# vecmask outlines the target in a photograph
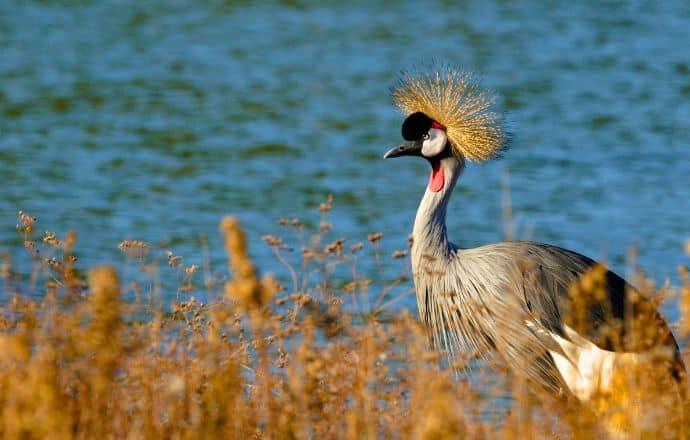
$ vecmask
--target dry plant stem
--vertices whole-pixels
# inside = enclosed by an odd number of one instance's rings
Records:
[[[377,311],[383,308],[381,305],[387,294],[389,293],[402,284],[403,280],[399,278],[382,288],[380,293],[377,296],[373,305],[373,311]],[[390,305],[390,300],[386,303]]]
[[[292,265],[286,260],[280,251],[280,249],[274,246],[273,250],[274,254],[279,262],[285,267],[286,267],[290,274],[291,279],[294,293],[300,292],[299,285],[299,278],[296,271]]]
[[[511,199],[509,173],[507,168],[502,171],[501,180],[502,206],[502,218],[504,226],[504,240],[509,241],[514,240],[516,235],[515,225],[513,221],[512,204]]]
[[[412,297],[415,293],[414,288],[409,288],[396,296],[385,302],[379,305],[376,309],[379,310],[386,310],[390,309],[399,302],[404,299],[408,297]]]
[[[378,238],[376,241],[372,241],[372,244],[374,248],[376,265],[378,271],[381,276],[383,275],[383,267],[381,262],[380,253],[380,249],[378,243]]]

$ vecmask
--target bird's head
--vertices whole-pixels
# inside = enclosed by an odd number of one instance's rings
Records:
[[[405,142],[385,153],[384,158],[391,158],[405,156],[419,156],[428,159],[432,167],[432,172],[428,188],[435,192],[440,191],[444,186],[444,163],[453,170],[461,169],[465,160],[482,161],[497,157],[506,146],[507,138],[502,115],[490,109],[496,100],[488,90],[480,88],[471,75],[451,66],[433,66],[427,69],[405,72],[393,90],[393,97],[398,107],[408,115],[402,126],[402,135]]]
[[[406,118],[402,126],[402,135],[405,141],[400,145],[391,149],[385,153],[384,158],[392,158],[404,156],[419,156],[428,159],[432,167],[432,173],[430,179],[429,186],[432,191],[437,192],[443,188],[445,181],[441,160],[453,157],[452,148],[449,144],[445,126],[434,120],[422,112],[414,112]]]

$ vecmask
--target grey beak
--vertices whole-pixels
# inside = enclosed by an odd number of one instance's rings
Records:
[[[406,141],[402,144],[398,146],[391,149],[384,154],[383,159],[392,158],[403,156],[421,156],[422,144],[422,140],[418,140],[414,141]]]

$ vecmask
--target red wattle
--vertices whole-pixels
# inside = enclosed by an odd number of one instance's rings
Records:
[[[439,192],[443,188],[445,179],[444,176],[443,168],[440,163],[441,162],[437,162],[432,165],[432,169],[429,180],[429,189],[433,192]]]

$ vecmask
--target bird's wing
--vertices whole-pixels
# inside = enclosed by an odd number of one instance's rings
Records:
[[[676,342],[668,326],[652,302],[646,299],[620,277],[587,257],[558,247],[527,242],[507,242],[470,249],[456,249],[450,268],[433,283],[437,292],[429,304],[436,319],[429,320],[440,335],[450,333],[458,341],[470,341],[469,347],[487,345],[495,349],[519,375],[535,381],[547,389],[589,392],[586,384],[574,386],[565,373],[570,369],[582,376],[580,369],[604,371],[609,364],[620,364],[617,354],[626,353],[644,358],[653,347],[670,354],[670,369],[676,378],[684,377],[684,368]],[[440,345],[452,349],[452,337]],[[449,308],[447,302],[454,303],[455,308]],[[451,291],[454,295],[440,295]]]
[[[632,352],[647,351],[654,347],[669,346],[677,350],[677,345],[669,327],[652,302],[616,274],[583,255],[554,246],[526,242],[518,243],[520,248],[516,255],[517,269],[520,273],[521,289],[526,306],[537,316],[540,323],[546,328],[561,336],[568,337],[563,330],[565,324],[602,350]]]
[[[605,390],[612,387],[617,370],[629,372],[651,361],[657,374],[670,374],[680,386],[683,397],[687,376],[678,346],[669,326],[657,310],[657,306],[619,276],[591,259],[574,252],[553,246],[530,243],[522,243],[516,259],[520,276],[525,305],[537,318],[535,327],[542,327],[542,341],[557,341],[558,349],[548,348],[550,355],[569,390],[580,399],[585,400],[597,391]]]

